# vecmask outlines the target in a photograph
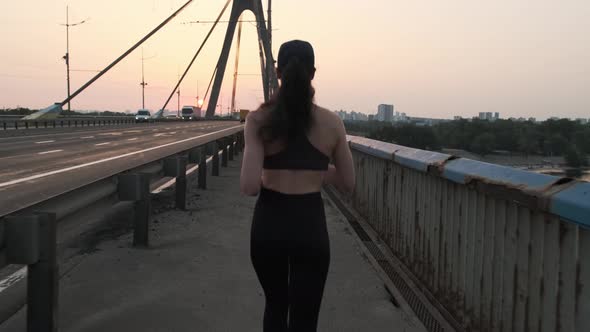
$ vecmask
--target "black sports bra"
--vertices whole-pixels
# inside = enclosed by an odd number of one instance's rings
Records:
[[[263,166],[264,169],[280,170],[311,170],[324,171],[328,169],[330,158],[314,146],[304,134],[298,136],[289,142],[284,149],[277,153],[265,156]]]

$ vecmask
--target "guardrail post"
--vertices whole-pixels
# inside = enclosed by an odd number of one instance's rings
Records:
[[[15,121],[15,129],[18,129],[18,121]]]
[[[202,147],[200,148],[199,149],[200,159],[198,171],[198,188],[201,189],[206,189],[207,187],[206,181],[207,179],[207,157],[206,148]]]
[[[5,238],[8,262],[12,264],[26,264],[28,269],[27,280],[27,332],[56,332],[58,325],[57,315],[58,301],[58,268],[56,254],[56,215],[51,213],[39,213],[34,215],[7,217],[6,221]]]
[[[213,147],[212,166],[212,176],[219,176],[220,174],[220,168],[219,153],[219,149],[217,141],[210,143]]]
[[[64,127],[64,123],[62,119],[60,122],[62,129]]]
[[[25,128],[28,129],[29,129],[29,125],[28,121],[25,121]]]
[[[186,210],[186,199],[187,183],[186,174],[187,158],[183,156],[177,156],[175,157],[171,157],[164,160],[164,176],[170,176],[176,178],[175,192],[176,192],[176,209]]]
[[[35,128],[38,129],[38,122],[36,121],[33,123],[35,124]]]
[[[71,127],[71,120],[68,120],[68,127]]]
[[[44,121],[44,127],[47,128],[48,128],[48,126],[47,121]]]
[[[229,150],[229,160],[232,161],[233,161],[236,154],[235,147],[235,143],[233,137],[230,143]]]
[[[222,154],[222,167],[228,167],[228,160],[229,158],[228,153],[228,149],[227,142],[228,144],[228,139],[222,139],[221,141],[223,145]]]
[[[74,120],[74,124],[76,128],[77,127],[78,121],[76,120]]]
[[[134,229],[133,246],[138,247],[147,247],[149,244],[149,218],[151,205],[150,196],[150,175],[141,173],[132,173],[119,175],[118,182],[118,193],[120,201],[130,201],[134,202]]]
[[[53,128],[56,128],[56,122],[54,119],[53,124]]]
[[[3,122],[3,129],[6,130],[7,130],[7,126],[6,122]]]

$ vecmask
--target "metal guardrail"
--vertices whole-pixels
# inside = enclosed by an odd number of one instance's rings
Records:
[[[46,128],[82,127],[93,127],[111,125],[118,125],[135,123],[135,118],[131,117],[70,117],[66,118],[60,118],[53,120],[33,120],[9,119],[0,119],[0,130],[8,130],[13,129],[18,130]]]
[[[220,167],[226,167],[229,160],[233,160],[235,154],[243,148],[243,126],[226,129],[218,135],[212,135],[204,142],[183,151],[163,152],[158,158],[138,167],[136,165],[126,170],[86,184],[71,191],[64,192],[57,196],[6,216],[0,216],[0,269],[10,264],[22,264],[28,267],[26,294],[28,331],[56,331],[58,286],[56,243],[57,223],[101,200],[109,198],[111,203],[128,202],[132,210],[134,230],[133,245],[140,247],[149,246],[149,237],[150,193],[158,186],[172,178],[175,185],[176,208],[185,209],[188,171],[196,171],[198,175],[198,188],[207,189],[207,168],[210,163],[212,176],[220,176]],[[0,309],[0,313],[6,315],[15,313]],[[9,317],[0,317],[1,322]]]
[[[60,118],[49,120],[23,120],[20,118],[0,118],[0,131],[17,130],[56,128],[87,127],[93,127],[115,125],[133,124],[137,122],[133,116],[122,117],[116,116],[109,117],[99,116],[76,116],[74,117]],[[185,120],[178,118],[162,118],[160,119],[150,119],[149,123],[170,122],[184,122]],[[234,119],[220,118],[213,120],[217,121],[237,121]],[[195,121],[203,121],[208,119],[203,118]]]
[[[431,301],[464,329],[470,331],[590,331],[590,261],[586,256],[590,251],[590,183],[525,171],[382,142],[359,137],[348,136],[357,172],[357,187],[348,201],[379,235],[391,253],[401,261],[416,283],[423,287]]]

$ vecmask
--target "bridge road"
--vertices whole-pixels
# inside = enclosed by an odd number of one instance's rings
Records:
[[[94,248],[87,248],[61,265],[59,324],[61,332],[116,332],[139,331],[164,332],[262,332],[264,297],[250,261],[249,240],[252,213],[256,198],[244,197],[239,191],[240,160],[236,159],[223,169],[220,177],[209,177],[207,190],[199,190],[195,184],[189,185],[187,211],[168,208],[173,200],[173,191],[163,192],[153,199],[154,213],[151,225],[151,245],[149,249],[135,249],[130,246],[132,234],[128,232],[123,235],[115,230],[105,229],[101,234],[110,234]],[[318,330],[324,332],[426,332],[422,324],[401,298],[396,298],[400,306],[394,305],[384,283],[367,258],[362,243],[344,217],[324,194],[331,251],[331,262]],[[24,330],[26,309],[0,326],[1,332],[19,332]]]
[[[112,169],[119,168],[162,150],[178,146],[194,146],[198,137],[239,126],[238,122],[226,122],[205,121],[185,123],[177,122],[162,123],[150,125],[142,124],[120,128],[114,127],[88,128],[84,130],[53,129],[40,134],[34,133],[9,137],[0,137],[0,212],[0,216],[9,213],[38,201],[46,199],[67,188],[74,188],[78,185],[89,181],[93,178],[98,179]]]

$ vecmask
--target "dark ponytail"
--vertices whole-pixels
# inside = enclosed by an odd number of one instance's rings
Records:
[[[261,128],[259,133],[264,141],[283,140],[287,142],[296,137],[303,134],[307,134],[311,125],[313,100],[315,92],[311,83],[314,68],[309,68],[297,58],[293,57],[289,61],[282,72],[281,86],[276,96],[270,102],[262,107],[270,107],[270,114],[265,124]]]

